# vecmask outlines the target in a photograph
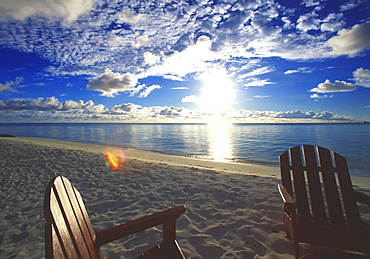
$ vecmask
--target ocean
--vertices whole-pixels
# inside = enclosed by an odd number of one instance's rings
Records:
[[[347,158],[351,174],[370,177],[370,124],[231,124],[219,122],[210,124],[137,124],[97,123],[54,123],[20,124],[0,124],[0,134],[11,134],[17,136],[40,137],[98,145],[107,145],[169,154],[221,161],[253,163],[270,166],[279,166],[278,156],[286,150],[296,145],[309,144],[322,146],[337,152]]]

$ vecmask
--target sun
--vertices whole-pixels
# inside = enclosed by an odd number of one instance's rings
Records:
[[[201,78],[203,82],[203,86],[201,89],[201,95],[199,99],[200,105],[204,108],[206,112],[214,114],[218,114],[223,113],[230,111],[234,102],[235,92],[234,85],[232,81],[228,77],[226,72],[222,70],[216,70],[211,72],[203,74],[200,78]]]

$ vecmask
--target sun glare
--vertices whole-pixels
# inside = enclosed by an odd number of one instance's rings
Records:
[[[209,123],[210,149],[210,155],[213,160],[219,162],[225,162],[229,161],[234,157],[232,145],[230,137],[230,130],[231,124],[221,119],[221,120],[214,121]]]
[[[201,78],[203,82],[203,86],[201,89],[200,105],[204,108],[206,112],[218,114],[220,113],[229,111],[232,107],[234,100],[235,91],[234,89],[234,85],[230,79],[227,76],[226,72],[222,70],[216,70],[202,75]]]

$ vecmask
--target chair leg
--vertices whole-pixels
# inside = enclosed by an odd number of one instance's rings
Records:
[[[292,239],[293,243],[294,254],[294,258],[297,259],[300,257],[299,242],[296,241],[293,235]]]
[[[290,233],[286,227],[284,225],[284,230],[287,238],[290,239],[291,239],[291,237]]]

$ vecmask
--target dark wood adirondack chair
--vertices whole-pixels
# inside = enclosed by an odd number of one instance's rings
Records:
[[[133,234],[158,225],[163,225],[163,242],[143,254],[138,256],[138,258],[185,258],[176,241],[176,221],[179,216],[185,212],[185,206],[179,206],[140,218],[105,230],[95,233],[92,227],[82,199],[79,193],[69,181],[66,177],[58,176],[51,180],[46,190],[45,197],[44,212],[47,223],[45,231],[46,253],[46,258],[103,258],[100,248],[100,246],[123,237]]]
[[[280,155],[280,163],[282,184],[278,186],[281,195],[284,202],[285,213],[283,221],[287,236],[292,238],[294,249],[295,258],[300,257],[299,246],[300,242],[332,247],[348,250],[370,253],[370,229],[362,223],[359,212],[356,199],[370,206],[370,197],[353,189],[347,165],[346,159],[338,154],[322,147],[309,145],[295,146]]]

